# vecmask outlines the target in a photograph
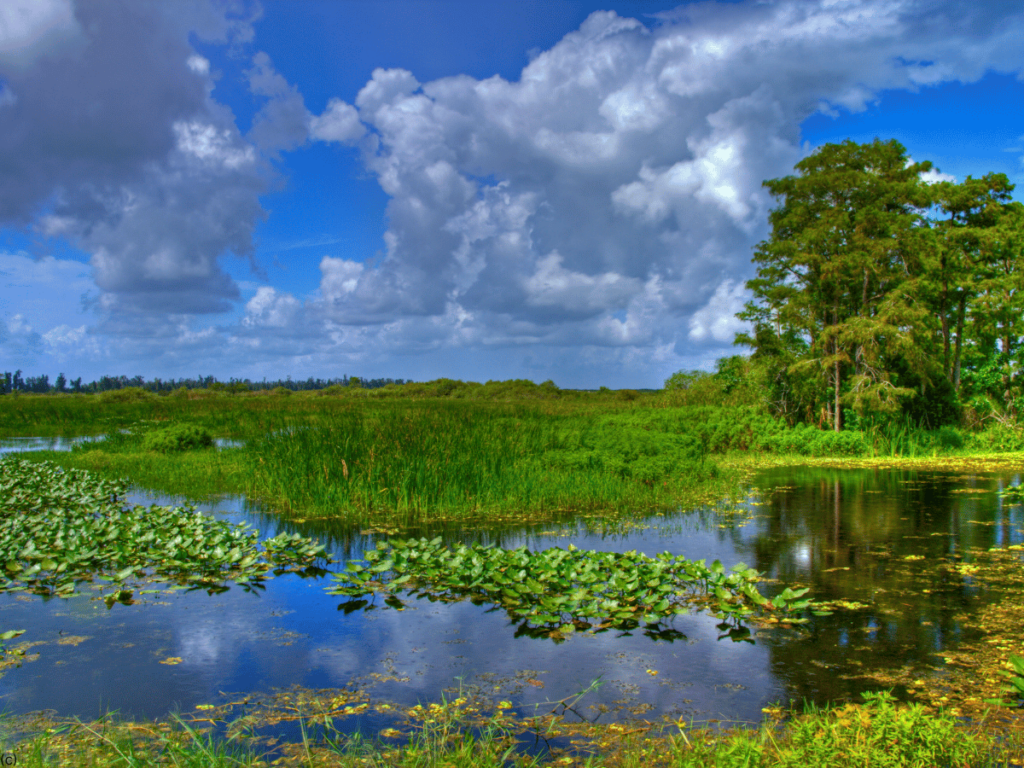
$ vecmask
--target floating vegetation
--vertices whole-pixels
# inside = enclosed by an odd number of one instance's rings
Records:
[[[1024,486],[1018,485],[1011,485],[997,492],[1000,498],[1010,503],[1019,503],[1024,501]]]
[[[1010,665],[1017,674],[1015,676],[1012,672],[1005,670],[999,670],[1000,674],[1008,679],[1009,684],[1004,690],[1006,692],[1014,694],[1018,701],[1017,703],[1011,702],[1007,702],[1001,699],[992,699],[986,700],[986,703],[991,703],[1003,706],[1014,706],[1019,705],[1024,706],[1024,658],[1012,654],[1009,659]]]
[[[672,639],[682,634],[657,624],[696,607],[706,607],[722,619],[741,620],[781,612],[785,623],[795,624],[808,621],[794,614],[813,606],[806,589],[786,589],[771,600],[762,595],[755,586],[764,576],[740,562],[728,573],[718,559],[710,565],[665,553],[652,558],[633,551],[622,553],[554,548],[531,552],[524,547],[511,550],[482,545],[446,547],[440,537],[428,541],[424,538],[384,542],[364,554],[364,564],[349,562],[345,570],[333,576],[342,583],[328,593],[354,598],[338,607],[348,612],[368,606],[367,594],[386,593],[385,604],[397,608],[404,606],[397,593],[403,590],[437,599],[454,601],[468,597],[475,602],[500,604],[514,620],[523,622],[518,633],[561,640],[575,631],[633,630],[644,621],[657,638]],[[733,640],[749,639],[749,629],[724,625]]]
[[[44,595],[70,596],[78,584],[99,577],[119,586],[130,579],[153,579],[221,591],[226,581],[252,585],[264,578],[267,571],[314,569],[318,561],[330,561],[322,545],[295,534],[281,534],[260,544],[257,531],[246,525],[233,525],[208,517],[189,506],[181,507],[126,505],[123,501],[127,488],[126,482],[101,480],[82,470],[63,470],[50,463],[35,463],[9,458],[0,461],[0,593],[26,591]],[[132,591],[121,587],[105,597],[109,607],[115,602],[130,602]]]

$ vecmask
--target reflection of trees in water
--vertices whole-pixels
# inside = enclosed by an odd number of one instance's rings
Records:
[[[800,636],[769,640],[773,671],[787,682],[793,696],[819,702],[841,698],[878,685],[845,677],[915,662],[935,667],[936,653],[966,639],[956,615],[977,609],[982,599],[965,579],[942,565],[969,554],[970,548],[985,549],[1021,538],[1022,507],[1001,504],[994,491],[1008,480],[992,475],[971,477],[912,470],[800,470],[761,476],[758,485],[767,491],[774,483],[787,485],[765,495],[755,532],[736,544],[754,567],[788,584],[800,581],[811,587],[815,599],[859,601],[868,608],[837,611],[830,617],[813,617]],[[993,491],[981,494],[953,493],[965,487]]]

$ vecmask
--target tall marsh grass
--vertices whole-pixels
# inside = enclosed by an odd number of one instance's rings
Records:
[[[260,425],[246,441],[253,493],[281,507],[332,517],[354,517],[390,513],[407,522],[430,517],[467,517],[566,510],[642,508],[670,502],[676,492],[711,473],[695,440],[627,423],[612,423],[586,414],[550,413],[533,406],[435,402],[395,404],[380,409],[352,408],[325,414],[313,421],[271,420]]]

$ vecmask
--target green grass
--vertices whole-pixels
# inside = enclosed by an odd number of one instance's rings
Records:
[[[604,725],[572,725],[558,718],[519,719],[506,708],[480,714],[462,698],[412,710],[403,731],[388,728],[373,738],[346,735],[335,729],[330,718],[302,720],[302,740],[270,747],[249,727],[227,727],[228,738],[212,736],[209,728],[176,716],[169,723],[133,722],[107,717],[95,722],[37,723],[31,731],[8,716],[1,720],[4,753],[16,755],[19,766],[187,766],[218,768],[225,766],[363,766],[405,768],[497,768],[555,766],[599,768],[849,768],[860,765],[875,768],[976,768],[1011,765],[1024,759],[1024,743],[1019,732],[1000,733],[976,724],[968,726],[948,715],[927,713],[920,705],[897,705],[886,692],[867,696],[866,704],[807,710],[782,724],[771,718],[754,728],[711,728],[680,725],[652,726],[643,722]],[[571,737],[578,746],[574,753],[556,749],[538,756],[525,753],[523,744],[540,744],[558,737]]]
[[[25,460],[33,462],[49,461],[69,469],[84,469],[108,479],[129,478],[134,486],[194,500],[202,500],[221,494],[242,494],[248,489],[247,465],[241,449],[229,449],[218,451],[199,451],[168,454],[141,451],[118,453],[95,450],[84,452],[39,451],[20,454]]]
[[[556,512],[627,511],[673,506],[684,491],[715,475],[715,466],[705,462],[701,445],[685,435],[660,429],[654,424],[615,423],[614,418],[602,413],[551,412],[537,407],[445,402],[441,403],[395,403],[376,408],[353,408],[325,413],[313,420],[271,419],[259,424],[247,443],[251,493],[279,508],[316,516],[409,523],[438,518],[491,519],[519,515],[528,517]]]
[[[113,403],[105,441],[77,446],[71,453],[45,452],[32,458],[90,470],[108,478],[128,477],[138,486],[198,499],[220,493],[245,493],[273,509],[304,517],[327,517],[363,524],[412,525],[439,519],[481,520],[548,519],[579,513],[610,514],[673,508],[705,502],[707,493],[731,490],[737,480],[707,460],[704,442],[688,434],[681,414],[622,402],[539,402],[517,403],[412,399],[380,401],[298,396],[175,402],[172,398],[153,398],[143,403],[149,410],[128,411],[140,403]],[[217,450],[196,448],[208,434],[231,435],[245,439],[244,449]],[[127,417],[146,417],[122,424]]]

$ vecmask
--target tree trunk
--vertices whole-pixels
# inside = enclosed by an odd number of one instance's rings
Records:
[[[961,358],[962,342],[966,303],[966,293],[962,293],[959,300],[958,309],[953,371],[953,376],[952,383],[955,391],[959,394],[960,388]]]
[[[834,344],[834,353],[836,357],[834,365],[834,414],[833,423],[835,432],[839,432],[841,428],[840,384],[840,365],[838,357],[838,340]]]

